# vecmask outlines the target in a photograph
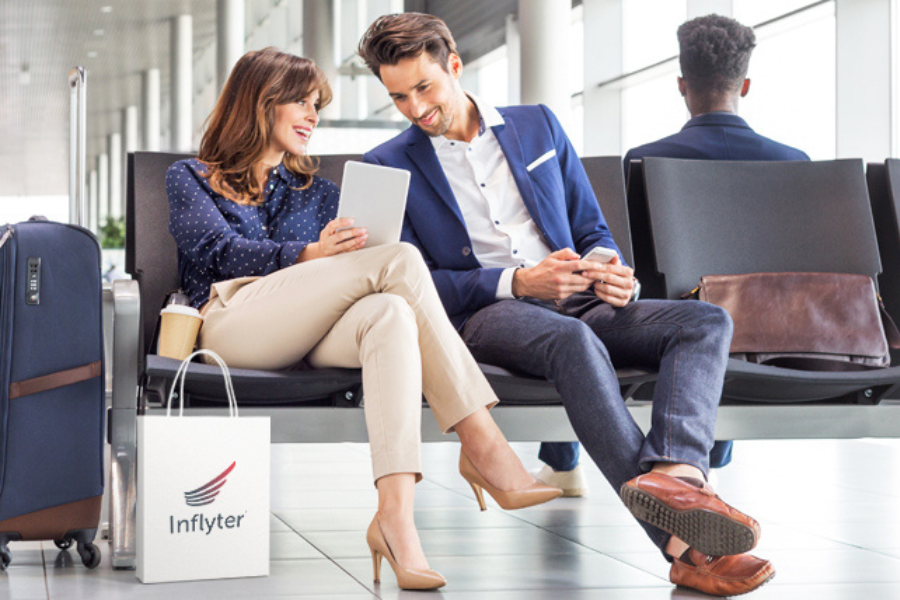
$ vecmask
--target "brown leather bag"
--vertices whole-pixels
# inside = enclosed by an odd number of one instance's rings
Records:
[[[855,370],[890,366],[890,348],[900,348],[900,333],[885,309],[870,277],[856,274],[786,272],[704,276],[691,296],[727,309],[734,322],[734,333],[730,352],[732,357],[762,364],[809,370]]]

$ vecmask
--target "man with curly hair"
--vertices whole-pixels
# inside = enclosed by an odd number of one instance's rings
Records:
[[[626,175],[629,162],[650,156],[658,157],[717,160],[810,160],[806,153],[755,133],[743,119],[737,115],[739,100],[747,95],[751,84],[747,74],[750,57],[756,42],[753,30],[730,18],[713,14],[691,20],[681,25],[677,31],[680,50],[679,60],[682,74],[678,79],[678,87],[692,117],[678,133],[631,150],[625,156]]]
[[[692,159],[757,161],[810,160],[806,153],[757,134],[737,113],[739,100],[747,95],[751,84],[747,76],[750,57],[756,42],[754,31],[731,18],[712,14],[685,22],[677,30],[680,52],[679,60],[682,74],[678,79],[678,87],[692,117],[678,133],[630,150],[623,159],[627,178],[631,161],[649,157]],[[710,468],[720,468],[730,464],[732,457],[732,441],[717,441],[710,454]]]

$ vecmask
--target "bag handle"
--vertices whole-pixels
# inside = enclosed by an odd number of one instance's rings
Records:
[[[179,399],[180,403],[178,417],[183,416],[184,402],[184,383],[186,378],[189,365],[195,356],[204,355],[211,357],[221,368],[225,384],[229,405],[229,417],[238,417],[238,408],[229,369],[223,359],[216,353],[210,350],[202,349],[194,352],[183,360],[173,380],[168,398],[166,416],[169,417],[171,413],[175,388],[179,383],[180,378]]]

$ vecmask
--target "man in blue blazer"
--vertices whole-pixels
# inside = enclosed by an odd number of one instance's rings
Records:
[[[365,161],[409,170],[412,175],[402,239],[420,248],[447,311],[477,360],[547,378],[555,383],[580,442],[672,565],[671,581],[708,592],[744,593],[756,588],[775,574],[771,563],[745,553],[757,543],[759,524],[720,500],[704,481],[731,336],[731,322],[726,312],[710,304],[650,300],[635,302],[634,271],[623,263],[576,152],[553,114],[545,106],[521,106],[496,109],[463,91],[458,82],[463,67],[450,31],[440,19],[422,13],[383,16],[372,24],[360,43],[360,54],[413,127],[363,156]],[[658,367],[651,431],[644,437],[621,398],[615,366]],[[596,246],[611,249],[614,256],[607,264],[584,259]]]
[[[630,150],[623,160],[627,178],[631,161],[652,157],[692,159],[757,161],[810,160],[805,152],[756,134],[737,113],[739,101],[749,93],[750,80],[746,78],[750,57],[756,41],[753,30],[730,18],[713,14],[693,19],[681,25],[677,32],[680,49],[679,57],[682,74],[678,79],[678,88],[691,115],[690,119],[678,133]],[[710,468],[722,468],[731,462],[733,442],[717,440],[710,454]]]

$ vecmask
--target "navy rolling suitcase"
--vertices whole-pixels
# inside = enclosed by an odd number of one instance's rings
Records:
[[[12,559],[7,544],[16,540],[54,540],[62,550],[75,543],[84,564],[92,568],[101,562],[99,549],[92,543],[98,526],[103,490],[103,452],[105,411],[100,248],[95,236],[81,227],[40,220],[0,227],[0,566],[5,569]]]

